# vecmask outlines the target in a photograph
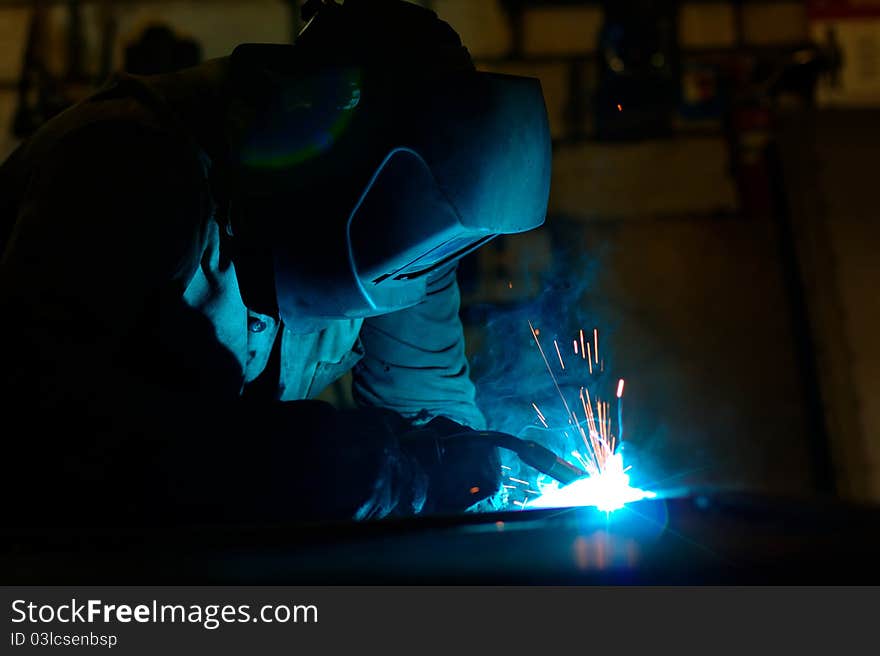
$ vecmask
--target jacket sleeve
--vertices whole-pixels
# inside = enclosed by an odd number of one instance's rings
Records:
[[[485,429],[485,419],[475,402],[475,392],[466,355],[464,333],[459,315],[460,297],[455,268],[451,267],[428,283],[427,297],[418,305],[396,312],[365,320],[361,333],[365,355],[353,372],[353,396],[358,405],[387,407],[419,423],[437,416],[444,416],[476,429]]]

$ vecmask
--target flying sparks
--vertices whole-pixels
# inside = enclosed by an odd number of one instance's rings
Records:
[[[611,406],[596,393],[592,397],[589,389],[597,387],[604,372],[604,358],[600,359],[598,327],[593,329],[592,340],[585,340],[583,328],[572,341],[574,353],[587,363],[587,381],[578,387],[578,405],[570,406],[560,383],[560,379],[554,371],[539,338],[539,331],[529,322],[530,331],[560,399],[566,423],[563,427],[554,426],[536,404],[532,403],[538,420],[545,429],[558,432],[564,438],[578,443],[570,454],[588,475],[568,485],[563,486],[541,475],[533,484],[523,478],[507,477],[515,485],[505,484],[505,489],[524,494],[523,498],[513,501],[520,509],[580,506],[593,506],[607,512],[619,509],[627,503],[656,496],[654,492],[630,486],[629,467],[624,467],[623,455],[620,451],[623,435],[623,417],[622,410],[625,382],[623,378],[619,378],[614,392],[616,397],[616,427],[613,422]],[[559,375],[564,378],[580,375],[566,369],[557,340],[553,340],[561,368]]]

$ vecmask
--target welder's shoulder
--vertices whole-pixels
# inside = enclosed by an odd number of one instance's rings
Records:
[[[62,195],[66,187],[91,191],[91,185],[109,182],[108,174],[117,181],[125,175],[127,167],[141,179],[151,166],[156,167],[161,141],[152,138],[161,134],[161,129],[146,109],[132,98],[119,98],[111,100],[97,101],[88,99],[74,105],[48,121],[19,145],[0,167],[0,180],[7,213],[13,221],[23,204],[32,204],[42,199],[51,200],[63,198],[69,207],[75,197]]]
[[[99,184],[107,195],[133,188],[145,188],[165,186],[179,187],[201,184],[206,178],[205,166],[196,149],[180,135],[158,123],[132,103],[128,112],[120,111],[95,117],[89,115],[95,110],[87,106],[81,110],[84,115],[79,123],[58,131],[48,130],[45,135],[36,134],[31,153],[25,153],[26,166],[30,166],[33,174],[48,173],[40,178],[52,184],[63,185],[66,180],[74,180],[89,187]],[[113,187],[112,182],[122,186]]]
[[[157,122],[130,100],[116,99],[113,107],[82,105],[52,120],[16,156],[16,176],[22,189],[15,213],[20,227],[14,245],[21,253],[43,251],[69,239],[73,250],[95,254],[120,266],[134,266],[132,251],[162,253],[163,259],[150,265],[157,275],[180,275],[183,270],[189,271],[198,258],[212,206],[206,168],[198,150],[184,138]]]
[[[87,105],[62,119],[71,125],[49,126],[45,133],[36,135],[30,151],[24,151],[19,174],[25,189],[21,207],[26,207],[52,225],[74,219],[98,230],[109,226],[114,231],[120,229],[142,238],[150,234],[166,242],[181,242],[181,247],[203,228],[212,206],[205,162],[196,148],[178,134],[155,121],[135,104],[126,100],[108,101],[119,106],[97,110]]]
[[[36,182],[38,193],[46,192],[45,186],[63,186],[69,181],[91,191],[93,186],[102,186],[106,196],[129,191],[130,187],[166,186],[179,187],[186,184],[197,184],[205,178],[205,159],[192,140],[171,117],[167,107],[149,93],[139,91],[142,85],[123,79],[112,81],[92,96],[77,103],[48,121],[21,145],[15,155],[16,162],[12,174],[24,184]]]

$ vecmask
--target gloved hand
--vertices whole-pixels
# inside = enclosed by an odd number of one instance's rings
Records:
[[[198,450],[202,472],[216,472],[215,478],[237,481],[222,501],[225,516],[237,512],[250,519],[291,516],[306,520],[373,519],[431,513],[460,513],[497,492],[500,486],[500,460],[497,448],[484,442],[477,432],[441,416],[418,428],[396,412],[381,408],[339,410],[322,401],[297,401],[286,403],[246,404],[240,428],[224,427],[225,431],[251,437],[235,451],[235,462],[227,461],[227,451],[214,449],[206,453],[222,457],[222,462],[206,462],[205,450]],[[255,417],[260,419],[261,430],[255,433],[252,427]],[[196,469],[194,464],[184,467],[188,472]]]
[[[422,426],[414,427],[398,413],[382,408],[363,408],[355,410],[328,412],[322,419],[326,429],[315,443],[329,459],[319,455],[315,460],[332,469],[335,480],[333,485],[334,513],[364,519],[407,516],[417,514],[448,514],[459,513],[497,493],[501,484],[501,463],[498,449],[477,431],[445,417],[437,417]],[[326,481],[318,488],[329,489]]]
[[[298,413],[298,455],[306,469],[298,480],[303,492],[303,501],[313,505],[318,513],[330,518],[351,518],[359,520],[416,514],[423,509],[427,486],[426,474],[418,460],[399,446],[399,435],[407,430],[409,423],[396,412],[381,408],[368,408],[340,411],[321,401],[294,402]],[[303,422],[302,408],[311,407],[312,413],[307,424]]]
[[[421,513],[449,514],[463,512],[475,504],[497,493],[501,485],[501,463],[498,449],[485,438],[481,438],[479,432],[445,417],[438,417],[402,436],[401,448],[418,462],[426,475],[428,483],[427,495]]]

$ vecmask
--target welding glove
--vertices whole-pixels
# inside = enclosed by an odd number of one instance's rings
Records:
[[[414,456],[401,449],[398,437],[409,425],[401,415],[383,408],[366,408],[340,411],[322,401],[299,401],[289,405],[296,407],[298,456],[304,467],[297,467],[296,489],[303,491],[302,503],[310,504],[314,511],[325,517],[362,520],[415,514],[423,509],[427,485],[425,472]]]
[[[498,450],[476,431],[445,417],[438,417],[416,427],[394,411],[382,408],[365,408],[341,411],[319,401],[299,401],[292,404],[297,407],[297,431],[306,438],[300,447],[309,470],[301,475],[299,483],[310,503],[319,503],[319,509],[332,516],[371,519],[408,516],[416,514],[451,514],[463,512],[499,491],[501,482],[501,465]]]
[[[401,436],[402,449],[418,461],[427,478],[428,484],[426,499],[422,509],[423,514],[448,514],[464,512],[476,504],[497,493],[501,485],[501,464],[498,449],[473,429],[441,416]]]
[[[165,454],[164,461],[175,463],[175,502],[195,499],[201,514],[217,511],[226,521],[235,518],[257,521],[289,517],[309,521],[374,519],[432,513],[460,513],[494,493],[500,485],[500,464],[496,448],[484,444],[475,431],[442,417],[417,427],[396,412],[382,408],[338,409],[325,401],[306,400],[281,403],[248,402],[241,407],[238,419],[228,414],[216,419],[211,430],[192,430],[189,434],[211,436],[212,445],[194,444],[192,440],[173,440],[177,451]],[[215,440],[220,434],[247,436],[247,440],[231,450]]]
[[[158,437],[131,443],[140,445],[127,459],[144,465],[139,479],[133,467],[120,468],[119,480],[99,483],[116,485],[127,504],[133,501],[133,494],[142,489],[144,511],[160,522],[243,523],[286,521],[334,521],[359,520],[417,514],[424,505],[428,480],[419,462],[400,447],[398,435],[411,427],[408,421],[391,410],[376,408],[341,410],[321,400],[306,400],[289,402],[245,401],[215,408],[215,413],[181,413],[171,425],[145,427],[145,433]]]

